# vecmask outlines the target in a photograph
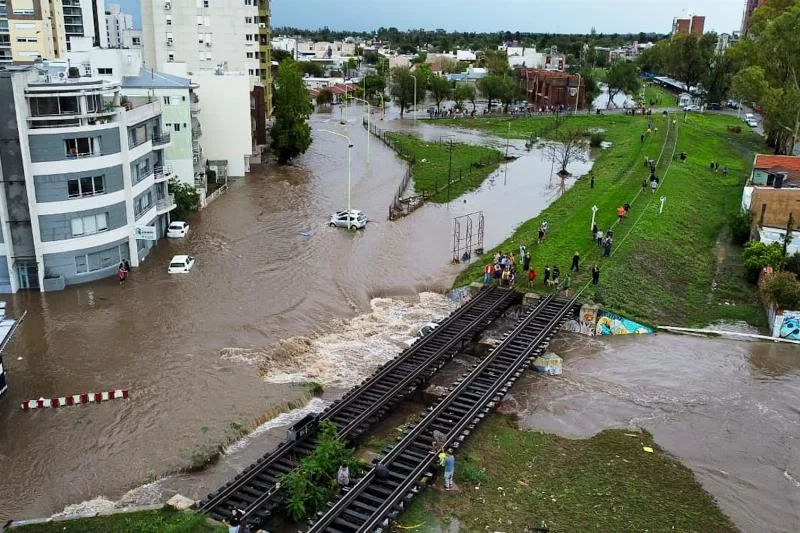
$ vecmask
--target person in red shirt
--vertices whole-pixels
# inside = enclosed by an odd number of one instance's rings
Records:
[[[530,268],[528,278],[529,276],[529,287],[533,286],[534,283],[536,278],[537,274],[533,265],[531,265]]]
[[[620,223],[625,216],[626,212],[623,206],[619,206],[617,210],[619,222],[620,220]]]
[[[488,285],[490,281],[494,271],[494,266],[492,263],[488,263],[485,265],[484,272],[484,285]]]

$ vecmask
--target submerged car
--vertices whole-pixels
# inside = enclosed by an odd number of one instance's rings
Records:
[[[167,232],[167,238],[180,238],[185,237],[189,230],[189,224],[183,221],[174,221],[170,223]]]
[[[356,229],[363,229],[367,223],[367,216],[361,211],[352,209],[348,211],[336,211],[331,217],[329,223],[330,227],[341,227],[346,228],[350,227]]]
[[[185,255],[175,255],[171,260],[168,269],[168,274],[183,273],[188,273],[193,267],[195,263],[195,258],[191,256]]]

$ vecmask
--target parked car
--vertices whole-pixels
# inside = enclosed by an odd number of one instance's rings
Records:
[[[195,258],[191,256],[185,255],[175,255],[171,260],[168,269],[168,274],[183,273],[188,273],[193,267],[195,263]]]
[[[727,107],[731,109],[739,109],[741,104],[737,101],[732,99],[727,101]]]
[[[755,120],[755,115],[751,113],[746,113],[745,115],[744,113],[743,120],[744,122],[749,123],[749,121]]]
[[[178,238],[185,237],[189,230],[189,224],[183,221],[174,221],[170,223],[167,232],[167,238]]]
[[[695,104],[691,104],[684,106],[683,110],[686,112],[697,112],[701,110],[700,106]]]
[[[363,229],[366,225],[368,220],[366,216],[362,211],[351,209],[348,215],[348,211],[336,211],[331,217],[329,223],[330,227],[340,227],[347,228],[349,219],[349,227],[357,229]]]
[[[752,128],[754,128],[758,127],[758,121],[754,119],[750,119],[746,121],[746,124]]]
[[[714,102],[707,104],[707,109],[710,110],[721,110],[722,108],[721,104],[719,103]]]

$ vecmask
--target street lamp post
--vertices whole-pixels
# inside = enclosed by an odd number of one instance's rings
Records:
[[[365,99],[360,98],[356,97],[353,97],[354,100],[360,101],[365,103],[367,107],[367,141],[366,139],[367,147],[367,161],[369,164],[370,158],[370,137],[371,133],[370,126],[370,114],[371,116],[370,107],[370,103]]]
[[[414,124],[416,124],[416,117],[417,95],[417,79],[415,75],[411,74],[410,75],[414,81],[414,93],[413,98],[414,112],[413,121],[414,119]]]
[[[349,231],[351,228],[351,218],[350,214],[351,210],[351,155],[353,144],[348,136],[334,131],[323,129],[318,130],[318,131],[327,133],[341,137],[347,140],[348,146],[348,182],[347,205],[347,227]]]
[[[580,89],[582,78],[580,74],[581,73],[577,73],[578,79],[578,85],[576,93],[576,99],[574,111],[574,114],[577,115],[579,101]]]

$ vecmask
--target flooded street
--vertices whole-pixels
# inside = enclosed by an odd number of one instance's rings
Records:
[[[698,479],[743,532],[793,532],[800,531],[800,412],[797,402],[800,392],[800,356],[797,345],[735,341],[663,334],[641,336],[589,338],[567,333],[550,347],[564,358],[564,374],[554,379],[531,374],[517,384],[512,402],[519,411],[521,426],[574,438],[588,437],[604,429],[635,425],[651,431],[659,445],[693,470]]]
[[[562,192],[549,176],[550,163],[534,151],[500,171],[480,189],[446,206],[427,205],[403,220],[387,222],[388,206],[406,167],[388,148],[372,138],[370,161],[366,163],[366,132],[354,112],[345,127],[330,115],[313,116],[314,142],[307,154],[288,167],[258,167],[205,210],[189,220],[193,228],[186,240],[162,241],[122,288],[113,279],[70,288],[60,293],[20,293],[6,298],[11,316],[29,313],[4,355],[10,391],[0,400],[0,520],[51,515],[69,505],[102,496],[115,500],[135,486],[178,469],[235,435],[231,423],[246,423],[304,393],[298,382],[308,373],[336,389],[359,381],[375,367],[399,351],[401,343],[428,319],[448,313],[450,303],[434,296],[413,307],[420,291],[447,289],[459,267],[451,265],[452,217],[482,209],[486,217],[486,248],[496,245],[522,221],[534,216]],[[132,398],[95,405],[25,412],[18,407],[24,399],[127,388]],[[347,142],[317,130],[329,129],[350,135],[352,142],[352,206],[366,212],[371,221],[365,231],[354,234],[327,226],[331,211],[347,207]],[[342,320],[366,313],[369,318],[353,327],[373,326],[371,336],[381,339],[381,348],[367,352],[356,331],[310,349],[307,339],[342,329]],[[168,276],[165,269],[170,256],[188,252],[197,258],[197,267],[187,276]],[[266,435],[240,456],[242,464],[271,446],[275,436]],[[270,370],[265,379],[259,376],[259,364]],[[222,469],[219,482],[230,474]]]

